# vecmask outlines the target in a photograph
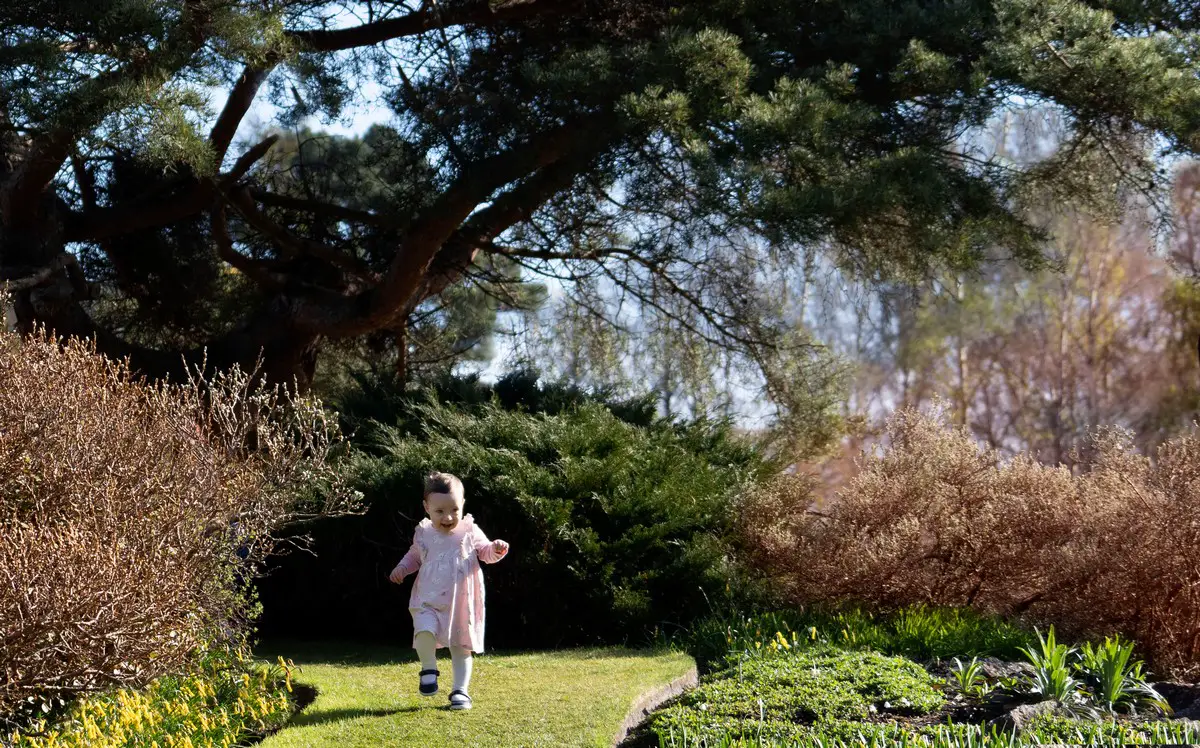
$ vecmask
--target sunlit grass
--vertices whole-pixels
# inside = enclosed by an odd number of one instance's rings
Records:
[[[686,673],[694,665],[690,657],[679,653],[608,649],[512,654],[488,654],[477,657],[471,691],[475,708],[464,712],[449,712],[446,699],[450,688],[450,664],[447,657],[442,664],[442,692],[426,699],[416,694],[418,665],[410,648],[295,644],[275,642],[261,652],[266,656],[285,655],[302,667],[295,681],[316,686],[320,695],[283,730],[262,743],[262,748],[386,746],[457,746],[520,748],[528,746],[609,746],[633,701],[642,693],[664,685]]]

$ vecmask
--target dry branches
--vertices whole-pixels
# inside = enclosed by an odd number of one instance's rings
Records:
[[[0,583],[0,715],[27,696],[52,696],[100,688],[117,683],[140,683],[181,666],[204,643],[239,630],[251,608],[243,588],[258,562],[272,549],[272,531],[302,515],[346,511],[351,502],[327,459],[340,440],[318,403],[299,400],[237,371],[205,378],[196,371],[188,384],[148,386],[132,379],[123,366],[96,355],[90,343],[61,342],[39,332],[25,339],[0,331]],[[297,502],[299,493],[327,498]]]

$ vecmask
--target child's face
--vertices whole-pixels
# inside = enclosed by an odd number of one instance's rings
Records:
[[[457,525],[461,519],[463,506],[463,499],[448,493],[431,493],[424,501],[425,509],[435,528],[443,532],[451,532]]]

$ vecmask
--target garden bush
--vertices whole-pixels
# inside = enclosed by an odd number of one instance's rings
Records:
[[[132,378],[123,366],[96,355],[90,343],[61,342],[40,332],[24,338],[0,330],[0,589],[0,718],[13,713],[19,703],[60,703],[75,694],[120,685],[136,686],[186,667],[199,647],[222,637],[234,638],[254,609],[241,581],[272,547],[271,532],[297,513],[319,513],[344,505],[346,495],[324,458],[337,441],[319,406],[253,383],[237,371],[179,385],[148,385]],[[316,485],[326,489],[297,505],[297,488]]]
[[[1159,674],[1189,675],[1200,670],[1200,558],[1194,551],[1200,541],[1200,439],[1191,434],[1166,442],[1151,460],[1134,452],[1127,434],[1114,430],[1098,431],[1076,474],[1064,467],[1042,465],[1024,455],[1008,460],[946,425],[939,416],[904,409],[889,421],[887,450],[862,458],[859,473],[827,508],[812,509],[810,479],[788,475],[746,496],[742,534],[757,567],[770,572],[793,603],[855,600],[885,609],[915,604],[974,607],[978,610],[1052,623],[1076,636],[1121,633],[1134,638]]]
[[[580,398],[549,398],[541,389],[505,403],[500,396],[447,403],[425,393],[396,406],[393,424],[358,424],[354,485],[365,494],[369,507],[365,515],[320,523],[311,529],[315,557],[297,552],[281,559],[261,584],[264,632],[294,636],[369,635],[403,640],[412,627],[407,611],[409,585],[391,586],[385,576],[409,547],[414,526],[422,518],[421,478],[432,469],[455,473],[465,482],[467,509],[491,537],[510,541],[513,551],[503,562],[486,568],[489,645],[498,647],[549,646],[604,642],[642,642],[654,629],[673,630],[720,603],[737,571],[729,541],[734,522],[733,499],[749,483],[763,478],[773,468],[725,424],[700,422],[688,425],[624,420],[603,404]],[[530,412],[551,400],[543,412]]]
[[[495,404],[505,410],[548,415],[559,415],[589,404],[601,405],[618,419],[635,426],[649,427],[658,421],[656,400],[652,394],[639,397],[619,397],[605,390],[585,390],[573,384],[543,380],[536,369],[526,367],[512,370],[493,383],[484,382],[477,374],[446,375],[426,380],[415,386],[399,381],[394,375],[353,372],[347,385],[331,390],[327,398],[338,413],[343,429],[357,445],[371,453],[374,444],[371,436],[379,423],[410,431],[419,430],[421,422],[420,405],[431,400],[450,406],[466,408]]]

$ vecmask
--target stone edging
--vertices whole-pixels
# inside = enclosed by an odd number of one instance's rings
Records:
[[[653,711],[664,702],[677,696],[688,688],[695,686],[698,682],[698,673],[696,667],[692,666],[685,674],[666,685],[643,693],[634,700],[612,742],[614,748],[624,742],[631,732],[644,722],[649,715]]]

